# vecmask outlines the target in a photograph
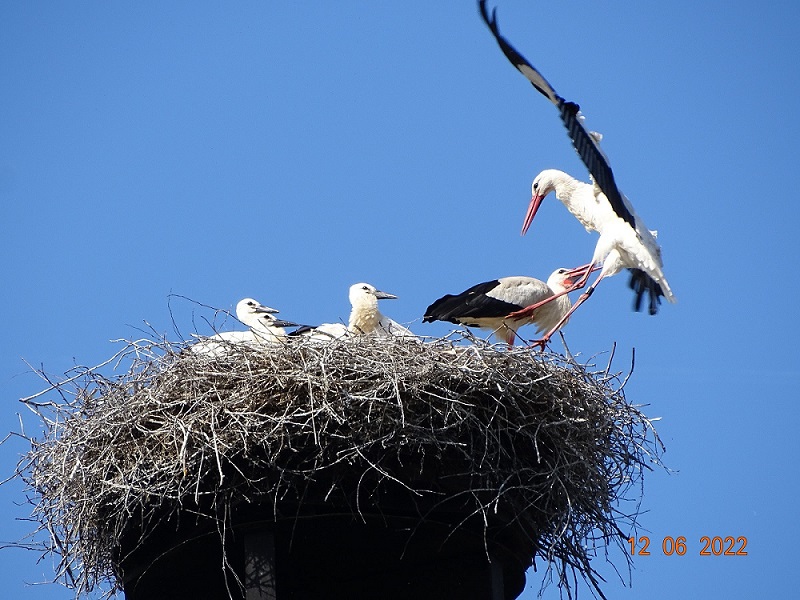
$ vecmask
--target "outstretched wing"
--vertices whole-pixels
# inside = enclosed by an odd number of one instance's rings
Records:
[[[611,169],[603,153],[589,131],[584,128],[578,104],[567,101],[556,93],[554,89],[538,70],[533,67],[499,32],[495,8],[490,18],[486,6],[486,0],[479,0],[480,13],[506,57],[526,78],[533,86],[556,106],[575,149],[596,183],[604,193],[616,214],[634,228],[636,227],[634,216],[627,207],[617,186]]]

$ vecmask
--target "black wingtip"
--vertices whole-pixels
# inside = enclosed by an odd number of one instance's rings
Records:
[[[479,7],[479,11],[481,15],[483,20],[488,24],[489,24],[489,20],[488,13],[486,6],[486,0],[479,0],[478,3]]]
[[[427,308],[423,317],[423,323],[438,321],[448,321],[453,323],[457,323],[457,321],[453,320],[451,313],[457,296],[448,294],[430,304]]]
[[[490,17],[486,4],[486,0],[479,0],[479,11],[483,21],[496,36],[499,36],[499,33],[497,23],[497,7],[493,8]]]
[[[630,269],[630,276],[629,287],[634,291],[635,295],[633,307],[635,311],[640,312],[645,294],[648,294],[648,312],[651,316],[657,314],[661,299],[664,295],[662,288],[655,280],[640,269]]]

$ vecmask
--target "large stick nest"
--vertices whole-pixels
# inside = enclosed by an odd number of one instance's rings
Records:
[[[659,458],[662,448],[649,420],[625,399],[620,375],[583,366],[554,354],[494,347],[479,341],[466,345],[446,339],[423,343],[364,337],[322,344],[299,340],[268,347],[233,346],[223,356],[201,356],[164,341],[130,343],[115,359],[131,366],[125,375],[111,379],[87,368],[52,386],[59,395],[51,401],[40,395],[23,400],[45,423],[44,436],[35,440],[17,469],[32,493],[33,518],[45,534],[44,549],[57,555],[62,579],[80,595],[98,587],[116,588],[120,554],[145,541],[158,525],[184,511],[230,515],[241,502],[268,505],[276,518],[301,511],[303,502],[360,513],[380,510],[383,499],[398,492],[410,499],[421,520],[439,509],[456,510],[490,528],[511,523],[530,541],[529,565],[539,555],[568,590],[577,573],[587,579],[601,596],[597,573],[589,563],[601,547],[620,542],[621,528],[634,525],[636,509],[619,510],[621,500],[638,500],[643,469]]]

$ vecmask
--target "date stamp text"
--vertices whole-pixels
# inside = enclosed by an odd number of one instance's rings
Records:
[[[743,536],[702,536],[699,541],[698,552],[699,556],[747,556],[747,538]],[[661,541],[661,552],[665,555],[670,556],[674,555],[683,556],[690,550],[687,546],[687,538],[683,536],[664,536]],[[651,540],[649,536],[640,536],[639,538],[631,537],[626,540],[630,546],[631,555],[644,556],[649,556],[653,550],[658,551],[651,547]]]

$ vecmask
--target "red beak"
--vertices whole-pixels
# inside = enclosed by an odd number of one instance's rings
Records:
[[[533,220],[537,211],[543,200],[544,196],[536,194],[532,198],[529,205],[522,228],[521,235],[525,235]]]
[[[590,263],[569,270],[568,273],[571,275],[583,275],[591,269],[592,272],[599,270],[602,267],[599,265],[593,265]]]
[[[565,281],[565,285],[570,286],[572,285],[582,277],[586,276],[587,274],[601,269],[603,265],[593,265],[590,263],[572,269],[567,272],[568,277]]]

